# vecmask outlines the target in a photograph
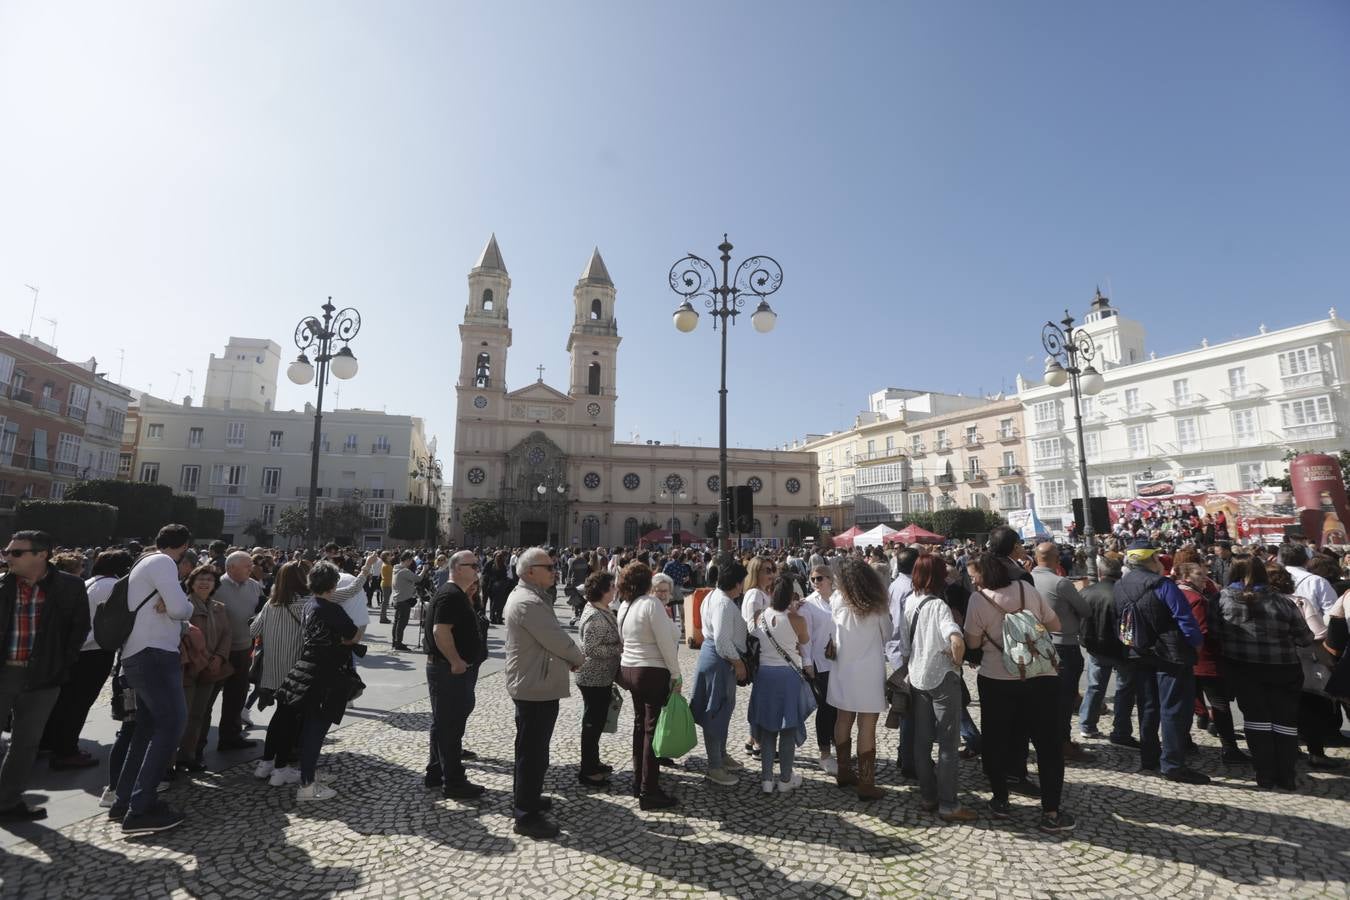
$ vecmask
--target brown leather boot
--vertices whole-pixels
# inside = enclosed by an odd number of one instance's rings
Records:
[[[851,751],[851,740],[847,740],[837,744],[837,764],[836,783],[839,788],[846,788],[856,785],[858,780],[854,773]]]
[[[884,790],[875,786],[876,754],[874,750],[859,753],[858,766],[857,794],[860,800],[869,801],[880,799],[885,796]]]

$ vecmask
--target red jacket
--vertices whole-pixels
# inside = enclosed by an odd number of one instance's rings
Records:
[[[1217,630],[1209,629],[1207,619],[1208,601],[1204,595],[1187,583],[1177,582],[1178,586],[1190,605],[1192,613],[1204,637],[1203,643],[1197,651],[1197,661],[1192,669],[1196,677],[1219,677],[1217,662],[1219,654]]]

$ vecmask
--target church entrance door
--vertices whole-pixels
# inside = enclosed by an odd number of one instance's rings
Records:
[[[543,546],[548,538],[548,523],[544,521],[521,521],[520,526],[520,535],[519,544],[524,547]]]

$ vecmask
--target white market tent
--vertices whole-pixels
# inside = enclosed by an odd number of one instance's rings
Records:
[[[896,533],[895,529],[891,528],[884,524],[881,524],[870,530],[856,536],[853,541],[853,547],[869,547],[883,544],[886,536]]]

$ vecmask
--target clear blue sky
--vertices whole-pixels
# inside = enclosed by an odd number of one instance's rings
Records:
[[[523,387],[544,363],[547,380],[564,389],[572,285],[597,244],[619,289],[619,435],[716,444],[717,345],[707,315],[693,336],[673,331],[667,269],[687,250],[711,257],[725,230],[741,253],[772,253],[785,268],[777,331],[759,336],[745,321],[732,332],[731,443],[762,446],[845,425],[870,390],[887,385],[990,393],[1039,368],[1039,326],[1068,306],[1081,313],[1097,284],[1148,327],[1150,348],[1163,353],[1320,317],[1333,304],[1350,313],[1350,5],[1342,2],[1240,3],[260,3],[58,4],[9,1],[0,12],[0,329],[26,329],[33,283],[65,356],[96,356],[116,377],[118,348],[126,348],[125,383],[165,395],[194,368],[199,397],[207,358],[232,334],[273,338],[291,355],[293,325],[330,295],[363,311],[359,377],[343,386],[340,403],[422,415],[449,450],[466,273],[489,233],[496,231],[513,280],[509,387]],[[281,405],[298,406],[312,395],[283,382]]]

